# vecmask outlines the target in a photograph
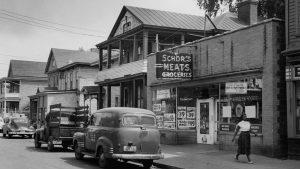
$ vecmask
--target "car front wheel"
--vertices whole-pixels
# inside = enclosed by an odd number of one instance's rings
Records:
[[[148,169],[151,168],[152,164],[153,166],[153,160],[146,160],[142,161],[142,163],[144,167],[144,168]]]
[[[99,152],[99,156],[98,163],[101,168],[106,168],[108,165],[109,161],[105,156],[102,148],[100,148]]]
[[[84,156],[81,151],[81,146],[80,148],[76,142],[74,146],[75,158],[78,160],[82,160]]]

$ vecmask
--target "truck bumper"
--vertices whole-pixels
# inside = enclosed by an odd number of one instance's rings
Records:
[[[163,159],[164,157],[164,155],[162,154],[112,154],[112,158],[117,159],[131,159],[142,160],[147,159],[151,160],[149,159],[154,160]]]

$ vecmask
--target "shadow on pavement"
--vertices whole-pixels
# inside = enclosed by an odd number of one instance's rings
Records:
[[[40,152],[51,153],[55,152],[54,153],[58,152],[65,153],[73,153],[74,151],[72,149],[68,148],[67,150],[62,148],[63,147],[55,147],[53,151],[49,152],[47,149],[47,147],[43,146],[40,148],[35,148],[34,145],[32,146],[28,146],[25,148],[29,151],[34,152]]]
[[[64,158],[60,158],[70,165],[81,168],[92,168],[90,167],[97,169],[95,168],[99,169],[99,168],[98,164],[97,159],[90,157],[85,157],[81,160],[76,160],[75,157],[62,157]],[[129,162],[125,163],[126,162],[117,161],[115,161],[107,168],[112,169],[139,169],[144,168],[140,165]]]

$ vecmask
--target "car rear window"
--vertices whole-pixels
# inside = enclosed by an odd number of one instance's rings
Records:
[[[151,116],[145,116],[141,115],[143,116],[133,115],[126,115],[125,117],[124,115],[122,122],[123,120],[123,125],[129,126],[140,125],[150,126],[154,126],[156,125],[156,121],[155,117]]]
[[[151,116],[141,116],[141,123],[142,125],[153,126],[155,125],[155,118]]]

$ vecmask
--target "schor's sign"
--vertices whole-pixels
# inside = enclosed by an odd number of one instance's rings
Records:
[[[168,52],[158,52],[156,55],[156,66],[155,64],[156,70],[156,77],[159,79],[188,79],[192,78],[193,64],[192,56],[193,55],[184,53],[176,54]]]

